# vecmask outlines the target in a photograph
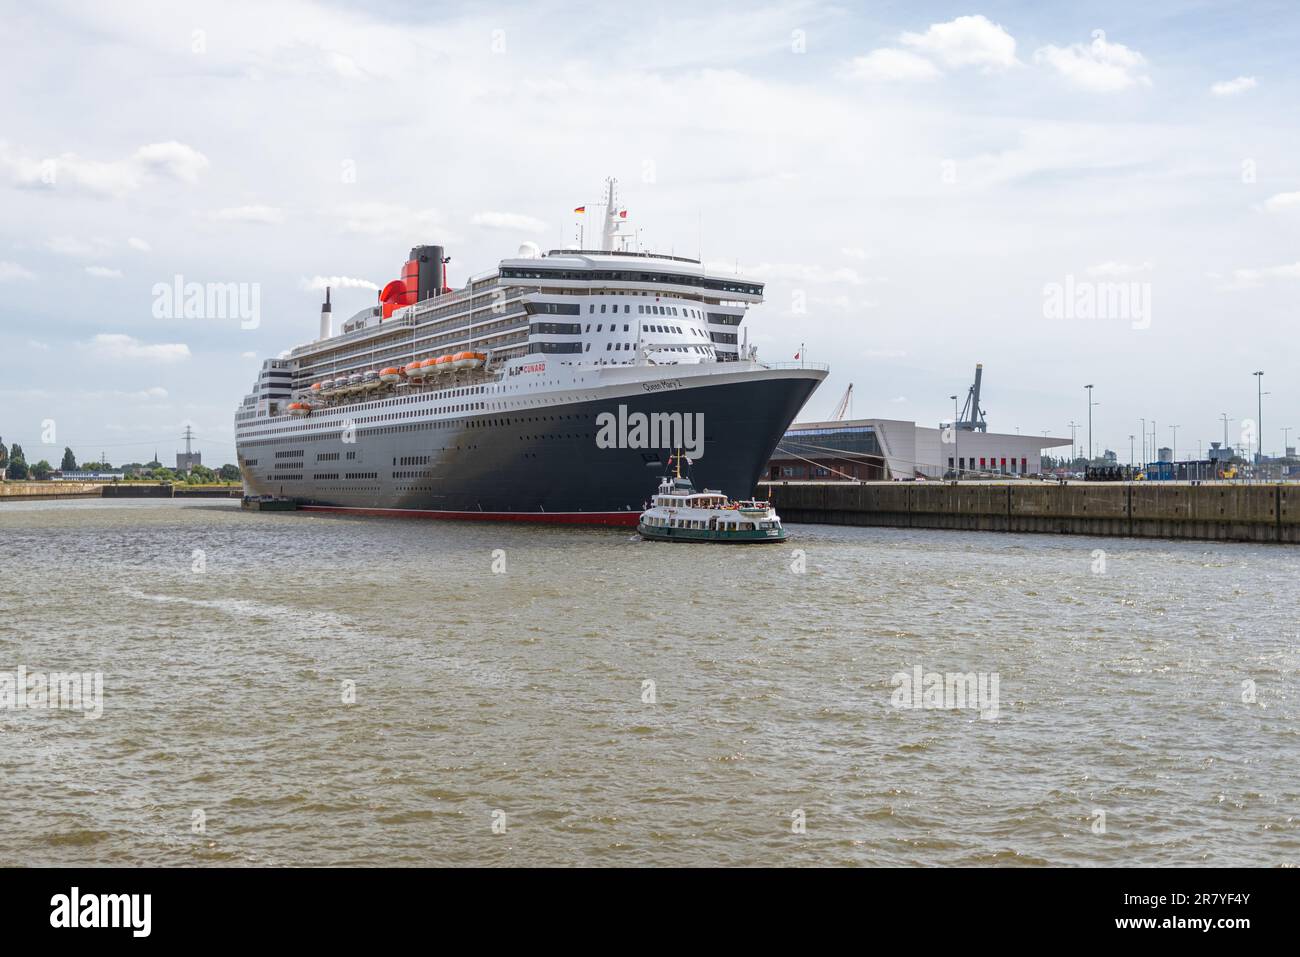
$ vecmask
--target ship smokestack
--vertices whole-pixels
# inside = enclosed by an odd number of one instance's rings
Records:
[[[444,247],[437,245],[427,245],[412,248],[408,260],[408,266],[415,266],[417,274],[416,296],[415,301],[422,301],[442,294],[445,285],[444,264],[446,259]],[[411,281],[409,277],[406,284],[411,288]]]
[[[320,327],[320,340],[326,340],[332,336],[332,309],[330,299],[330,287],[326,287],[326,299],[321,308]]]

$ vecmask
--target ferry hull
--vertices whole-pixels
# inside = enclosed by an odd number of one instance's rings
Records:
[[[649,392],[527,408],[512,412],[484,412],[422,431],[357,430],[354,442],[342,445],[339,438],[291,439],[257,448],[256,457],[273,461],[276,455],[299,454],[302,479],[280,482],[245,467],[245,494],[289,496],[304,506],[373,514],[408,514],[412,517],[544,521],[635,526],[667,464],[670,449],[600,447],[598,417],[605,413],[630,419],[636,414],[671,413],[703,416],[703,454],[690,468],[697,486],[719,489],[732,498],[750,497],[772,451],[825,373],[807,372],[700,384],[676,390]],[[342,478],[348,472],[372,477],[349,481]],[[429,460],[418,468],[405,464],[413,458]],[[316,462],[320,454],[335,454],[334,461]],[[315,478],[322,473],[341,476],[336,480]],[[339,462],[339,449],[354,457]]]
[[[697,529],[649,526],[638,524],[638,533],[647,540],[676,542],[731,544],[750,544],[768,542],[784,542],[787,536],[784,528],[725,531],[714,529]]]

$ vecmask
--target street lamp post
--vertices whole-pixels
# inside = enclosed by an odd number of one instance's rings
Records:
[[[1088,461],[1090,465],[1093,458],[1092,419],[1092,409],[1093,405],[1092,396],[1093,384],[1088,384],[1084,386],[1088,393],[1088,439],[1089,443],[1088,450]]]
[[[953,470],[954,478],[960,479],[958,451],[958,410],[957,403],[958,399],[957,395],[951,395],[950,397],[954,402],[953,435],[953,446],[954,450],[953,463]]]
[[[1257,415],[1256,426],[1258,437],[1257,443],[1258,447],[1256,459],[1256,463],[1262,465],[1263,456],[1262,454],[1262,378],[1264,372],[1262,370],[1252,373],[1257,379]]]
[[[1141,418],[1140,420],[1142,424],[1141,434],[1142,438],[1142,457],[1145,466],[1147,459],[1147,439],[1145,423],[1146,422],[1145,418]]]
[[[1129,435],[1130,443],[1130,466],[1131,468],[1135,466],[1134,455],[1134,444],[1135,436],[1131,434]]]
[[[1171,461],[1177,462],[1176,445],[1176,441],[1177,429],[1181,426],[1177,425],[1170,426],[1172,433]]]

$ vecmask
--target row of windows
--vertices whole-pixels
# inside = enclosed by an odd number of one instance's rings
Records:
[[[530,325],[530,334],[551,334],[576,335],[582,333],[582,327],[580,323],[567,323],[539,322]]]
[[[578,353],[582,351],[582,344],[577,342],[565,343],[559,343],[544,341],[530,343],[529,354],[545,354]]]
[[[348,480],[378,479],[378,472],[369,472],[359,473],[345,473],[344,478]]]
[[[301,458],[304,454],[304,450],[288,450],[288,451],[275,452],[275,458],[279,459],[284,458]]]
[[[330,453],[318,453],[316,457],[316,462],[327,461],[338,461],[340,454],[339,452],[332,452]]]
[[[297,474],[271,474],[268,478],[268,480],[273,482],[282,481],[300,481],[302,478],[302,473]]]
[[[576,315],[580,314],[580,304],[537,302],[530,302],[524,303],[525,311],[529,314]]]
[[[400,464],[397,458],[394,459],[394,466],[400,465],[404,466],[415,465],[427,465],[430,461],[430,456],[406,456],[400,458]]]
[[[696,275],[654,273],[625,270],[612,270],[592,271],[507,267],[500,271],[501,278],[589,281],[637,282],[682,285],[755,296],[762,295],[763,285],[724,279],[714,279]]]
[[[1014,474],[1027,472],[1027,459],[1023,457],[1018,460],[1014,456],[1010,458],[1010,467],[1006,457],[999,458],[993,457],[979,457],[977,467],[981,470],[988,470]],[[973,456],[969,460],[965,457],[960,457],[958,461],[958,468],[963,471],[967,470],[969,461],[969,469],[976,470],[976,460]],[[953,469],[953,457],[949,456],[948,461],[948,468]]]
[[[646,526],[702,530],[712,530],[719,527],[716,519],[708,521],[693,519],[667,519],[652,517],[645,520]],[[745,531],[752,531],[755,527],[754,523],[748,521],[736,523],[723,523],[723,528]],[[774,528],[776,523],[768,522],[762,522],[759,527],[764,528]]]
[[[322,480],[338,480],[339,476],[339,473],[318,473],[313,475],[313,480],[319,481]]]

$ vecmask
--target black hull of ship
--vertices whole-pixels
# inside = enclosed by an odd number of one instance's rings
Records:
[[[699,385],[678,390],[606,398],[499,413],[485,413],[449,422],[433,423],[416,431],[357,430],[355,444],[341,445],[339,438],[285,439],[282,449],[303,449],[302,480],[279,482],[245,472],[245,494],[284,496],[312,509],[398,516],[633,525],[668,466],[671,449],[599,448],[597,417],[603,413],[634,415],[659,413],[704,414],[704,454],[689,468],[695,485],[719,490],[733,498],[749,497],[775,447],[822,377],[791,376]],[[313,465],[317,453],[340,448],[356,453],[352,461]],[[317,480],[312,475],[326,470],[341,477],[351,471],[376,476],[358,480]],[[407,464],[412,458],[429,460],[416,468]]]

